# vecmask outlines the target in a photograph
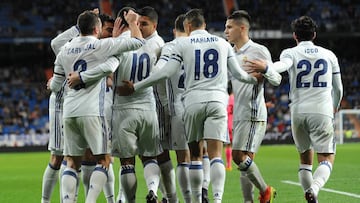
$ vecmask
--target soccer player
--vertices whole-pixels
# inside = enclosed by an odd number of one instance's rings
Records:
[[[159,124],[159,134],[162,147],[164,151],[157,158],[161,173],[160,189],[163,194],[163,199],[167,199],[168,202],[173,203],[178,202],[176,191],[176,186],[175,171],[171,161],[169,152],[170,148],[170,140],[169,136],[170,132],[170,117],[168,109],[168,100],[166,92],[166,81],[164,80],[159,83],[153,86],[154,94],[156,103],[156,107]],[[164,42],[162,38],[158,36],[156,29],[158,24],[158,15],[154,8],[147,6],[140,9],[136,12],[140,15],[139,22],[141,31],[144,38],[153,40],[154,42],[155,38],[157,43],[152,46],[153,50],[152,52],[156,53],[159,58],[161,49],[164,45]],[[154,64],[150,64],[153,66]]]
[[[260,191],[260,195],[259,199],[261,203],[272,203],[276,193],[273,187],[267,185],[262,176],[259,169],[254,161],[255,154],[258,150],[266,131],[267,123],[267,111],[264,96],[264,80],[259,81],[258,84],[248,84],[242,83],[233,78],[231,81],[234,93],[233,142],[232,144],[233,148],[232,153],[234,162],[237,164],[241,172],[240,180],[245,203],[254,202],[253,193],[253,184]],[[261,59],[272,62],[270,53],[266,47],[255,42],[249,38],[249,32],[251,21],[249,14],[243,10],[239,10],[233,12],[227,19],[224,32],[228,41],[233,44],[236,55],[236,59],[243,68],[246,61],[252,59]],[[271,84],[278,86],[281,81],[281,75],[271,68],[269,68],[260,74],[269,80]]]
[[[142,160],[144,167],[144,175],[149,193],[146,198],[146,202],[157,202],[157,197],[156,195],[160,180],[160,169],[156,158],[162,151],[160,144],[158,117],[157,119],[155,100],[152,86],[129,97],[114,95],[112,128],[113,126],[113,155],[120,157],[121,167],[121,184],[125,194],[127,203],[136,202],[136,188],[137,183],[135,171],[135,158],[138,154]],[[140,15],[139,20],[139,27],[143,36],[146,40],[146,44],[138,50],[120,55],[118,57],[120,61],[120,68],[115,72],[114,85],[116,86],[124,80],[131,80],[136,83],[148,77],[152,69],[158,58],[161,48],[164,44],[163,40],[157,33],[154,23],[157,22],[157,15],[154,9],[150,7],[146,7],[137,11]],[[132,8],[122,8],[126,10]],[[130,35],[125,33],[122,35]],[[118,13],[121,15],[122,11]]]
[[[46,168],[43,175],[42,190],[42,198],[41,202],[46,203],[50,202],[52,193],[55,186],[59,177],[62,173],[65,168],[66,164],[62,164],[64,158],[63,153],[63,138],[62,111],[63,105],[64,87],[57,92],[52,91],[49,100],[49,141],[48,148],[51,153],[50,162]],[[51,46],[56,56],[63,45],[70,40],[75,37],[79,35],[79,31],[76,26],[72,26],[72,27],[51,40]]]
[[[73,89],[66,89],[67,94],[64,99],[64,155],[68,155],[67,166],[62,176],[62,196],[63,202],[71,202],[75,201],[76,186],[78,181],[78,176],[77,172],[81,165],[81,159],[88,145],[97,159],[98,163],[90,178],[90,188],[85,202],[95,202],[107,179],[107,170],[109,166],[109,160],[105,157],[109,152],[109,142],[107,128],[107,124],[104,117],[104,102],[106,83],[106,78],[103,78],[98,81],[95,81],[91,84],[77,86]],[[77,22],[80,32],[80,36],[72,40],[64,45],[56,58],[54,70],[54,75],[50,85],[51,90],[58,91],[64,81],[66,76],[72,71],[79,71],[90,70],[102,63],[110,56],[115,54],[137,49],[144,44],[140,31],[137,26],[137,14],[130,11],[126,14],[126,19],[132,29],[132,39],[110,38],[99,40],[102,26],[99,18],[94,12],[86,11],[79,15]],[[118,62],[115,58],[111,58],[111,63],[118,64]]]
[[[226,140],[227,122],[227,117],[226,106],[228,101],[227,86],[227,71],[230,70],[234,77],[242,81],[255,84],[258,80],[241,69],[234,56],[234,53],[230,45],[223,39],[217,36],[209,34],[205,29],[205,21],[201,9],[192,9],[186,13],[184,23],[184,28],[189,37],[180,38],[174,47],[171,59],[165,64],[165,68],[155,72],[148,78],[140,82],[133,85],[128,81],[124,81],[124,93],[129,93],[136,92],[147,86],[151,85],[180,71],[183,63],[186,76],[184,84],[185,90],[182,97],[182,101],[184,105],[184,117],[185,129],[188,140],[191,157],[191,163],[189,173],[192,191],[195,202],[202,202],[202,188],[203,172],[202,168],[203,140],[206,140],[207,144],[210,161],[210,176],[212,187],[214,203],[221,202],[224,190],[225,176],[225,168],[222,159],[223,144]]]
[[[292,132],[296,146],[300,156],[299,179],[304,191],[306,199],[308,203],[316,203],[319,191],[326,183],[331,173],[336,150],[333,121],[334,113],[338,111],[343,93],[343,88],[341,78],[340,69],[337,58],[333,52],[325,48],[316,45],[312,42],[316,36],[316,24],[313,19],[307,16],[302,16],[292,21],[293,36],[298,46],[283,50],[280,56],[280,61],[276,62],[272,64],[257,60],[250,61],[248,67],[256,71],[264,70],[268,66],[273,66],[279,72],[287,71],[289,75],[290,89],[289,93],[291,102],[290,104]],[[312,174],[313,162],[313,156],[314,150],[317,154],[318,166]]]
[[[182,119],[182,116],[184,109],[181,102],[181,96],[184,91],[184,84],[185,74],[183,68],[166,81],[166,88],[168,104],[168,110],[170,117],[170,131],[168,136],[167,145],[162,147],[169,149],[157,158],[160,163],[160,157],[165,154],[169,163],[165,163],[170,167],[164,167],[168,169],[168,173],[164,173],[165,170],[162,170],[162,181],[168,187],[165,187],[166,191],[173,190],[167,196],[167,201],[171,203],[174,202],[178,202],[176,195],[176,189],[175,180],[168,181],[172,166],[168,150],[175,150],[177,157],[177,164],[178,162],[176,173],[177,178],[185,203],[191,203],[191,192],[189,174],[190,154],[185,133],[184,123]],[[176,43],[178,38],[187,36],[184,29],[183,22],[185,18],[185,14],[180,14],[175,21],[175,27],[173,31],[175,38],[174,40],[168,43],[162,48],[161,55],[155,67],[158,69],[167,67],[164,66],[171,56],[172,50]],[[160,167],[166,164],[161,164]]]
[[[87,149],[83,158],[81,168],[81,174],[84,187],[85,197],[87,195],[89,188],[89,184],[91,175],[96,166],[96,160],[92,153],[90,149]],[[104,106],[105,110],[104,112],[106,120],[110,124],[111,120],[111,112],[113,92],[112,89],[112,72],[107,78],[106,82],[107,86],[106,89]],[[112,164],[111,160],[108,170],[108,178],[106,183],[104,187],[104,194],[106,198],[108,203],[112,203],[115,202],[114,189],[114,173]],[[112,33],[114,25],[114,21],[115,21],[112,17],[105,14],[100,14],[99,17],[101,21],[102,25],[102,29],[101,33],[100,38],[105,38],[112,37]],[[110,131],[110,125],[109,126],[109,133]],[[108,158],[112,160],[109,156]]]

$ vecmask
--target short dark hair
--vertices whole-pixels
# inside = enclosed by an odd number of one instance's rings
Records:
[[[308,41],[312,40],[316,31],[317,26],[315,22],[311,17],[307,16],[302,16],[292,21],[291,26],[293,31],[297,37],[298,41]]]
[[[153,7],[147,6],[146,6],[142,8],[138,10],[137,9],[137,13],[141,16],[145,16],[149,18],[152,22],[157,24],[158,22],[158,15],[156,11]]]
[[[181,14],[178,16],[177,17],[175,21],[175,30],[179,31],[180,32],[185,32],[183,23],[185,19],[185,14]]]
[[[250,29],[251,18],[247,11],[243,10],[238,10],[236,11],[235,11],[230,15],[226,18],[229,20],[231,19],[239,21],[242,23],[244,23],[248,24],[248,25]]]
[[[106,22],[114,23],[115,20],[110,16],[106,14],[100,14],[99,17],[101,21],[102,25],[103,24]]]
[[[126,25],[124,26],[128,27],[128,23],[126,21],[124,16],[125,12],[129,12],[127,11],[131,10],[135,12],[135,9],[131,7],[124,7],[117,13],[117,17],[119,17],[123,20],[122,21],[121,25]]]
[[[205,17],[204,19],[203,11],[200,9],[191,9],[185,14],[185,18],[194,28],[198,28],[202,26],[205,22]]]
[[[96,26],[98,26],[100,22],[99,19],[98,15],[91,11],[85,11],[79,15],[77,20],[77,24],[80,30],[80,33],[83,35],[91,35]]]

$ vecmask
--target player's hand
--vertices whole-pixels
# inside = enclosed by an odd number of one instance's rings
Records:
[[[267,65],[266,61],[262,60],[245,60],[244,68],[251,72],[257,72],[264,73],[266,69]]]
[[[117,17],[115,20],[112,34],[113,37],[117,37],[123,32],[125,28],[125,24],[122,24],[122,20],[121,17]]]
[[[132,82],[130,81],[125,81],[127,80],[123,81],[122,80],[123,84],[122,86],[117,86],[116,89],[116,93],[120,96],[128,96],[134,93],[135,89],[134,91],[134,86]]]
[[[99,8],[96,8],[90,11],[97,15],[99,15],[100,11],[99,13]]]
[[[262,73],[256,72],[251,72],[250,75],[256,78],[258,83],[256,84],[260,84],[263,83],[264,79],[264,75],[263,77]]]
[[[48,82],[47,80],[46,89],[49,90],[50,90],[50,85],[52,78],[53,77],[49,78]]]
[[[70,72],[67,78],[67,83],[70,88],[74,88],[77,84],[78,85],[82,83],[80,76],[78,72]]]
[[[139,16],[139,15],[132,10],[128,10],[130,11],[124,13],[124,17],[127,23],[130,24],[132,23],[137,24],[137,23]]]

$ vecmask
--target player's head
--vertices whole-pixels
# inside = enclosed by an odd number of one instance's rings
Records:
[[[173,33],[176,39],[176,37],[184,36],[187,36],[186,32],[185,34],[184,23],[183,25],[185,18],[185,14],[180,14],[175,20],[174,26]]]
[[[224,32],[228,41],[231,43],[236,43],[237,41],[244,40],[242,39],[247,40],[248,38],[249,29],[250,29],[251,18],[247,11],[243,10],[238,10],[233,12],[230,16],[228,16],[225,26],[225,30]]]
[[[144,38],[146,38],[153,34],[156,30],[158,22],[158,15],[154,8],[150,7],[151,6],[147,6],[137,10],[137,12],[140,16],[139,21],[140,26],[139,27],[142,34]]]
[[[192,9],[185,14],[184,26],[185,32],[189,34],[191,31],[199,29],[205,29],[206,25],[205,20],[203,13],[201,9]]]
[[[101,21],[102,25],[101,39],[102,38],[112,37],[112,33],[114,25],[114,20],[111,16],[104,14],[100,14],[99,17]]]
[[[102,28],[102,25],[98,15],[91,11],[85,11],[79,15],[77,20],[77,24],[80,30],[81,35],[85,36],[88,35],[95,35],[98,37],[100,37]]]
[[[294,37],[298,42],[303,41],[310,41],[314,39],[316,35],[316,30],[317,26],[315,22],[311,17],[307,16],[301,16],[293,21],[291,24],[292,29],[293,31]]]
[[[125,25],[127,27],[129,26],[125,19],[124,14],[128,12],[130,10],[134,11],[135,13],[135,9],[131,7],[124,7],[117,13],[117,17],[120,17],[122,20],[121,25]]]

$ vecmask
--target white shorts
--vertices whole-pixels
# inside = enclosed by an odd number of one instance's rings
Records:
[[[90,148],[94,155],[106,154],[110,153],[110,142],[107,124],[105,117],[95,116],[86,116],[82,117],[64,118],[64,155],[77,156],[82,156],[87,148]]]
[[[265,135],[266,129],[266,122],[264,121],[251,121],[244,120],[240,121],[234,121],[233,124],[233,132],[232,149],[235,150],[246,151],[256,153],[258,150]]]
[[[182,120],[182,116],[178,115],[174,116],[171,116],[170,143],[171,143],[170,148],[172,150],[186,150],[190,149],[188,147],[187,137],[185,135],[185,130],[184,121]]]
[[[315,152],[320,153],[336,153],[336,145],[334,133],[334,128],[333,119],[329,116],[317,114],[311,114],[291,113],[291,122],[292,130],[294,141],[297,147],[297,150],[301,153],[313,148]]]
[[[160,144],[158,122],[157,116],[155,111],[144,110],[136,109],[128,109],[124,110],[113,110],[112,131],[112,154],[120,158],[130,158],[139,155],[150,157],[156,156],[163,152],[162,148]]]
[[[163,105],[159,109],[157,105],[157,115],[158,119],[159,131],[160,142],[163,149],[165,149],[170,150],[171,148],[170,128],[170,117],[169,112],[168,105]]]
[[[188,138],[188,142],[190,143],[195,141],[199,141],[203,139],[212,139],[224,142],[226,142],[227,138],[227,107],[223,103],[217,102],[206,102],[202,103],[192,104],[185,107],[184,118],[185,127],[186,135]]]
[[[51,153],[51,154],[60,156],[63,155],[64,144],[63,129],[62,111],[57,111],[53,108],[49,108],[49,138],[48,149]]]

